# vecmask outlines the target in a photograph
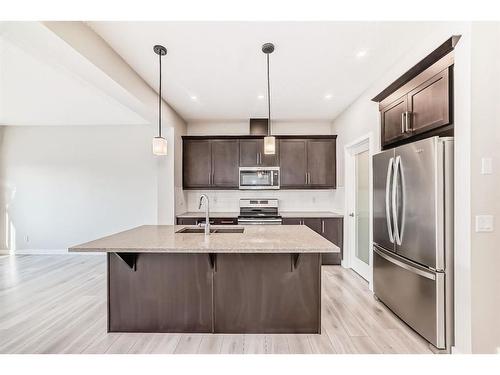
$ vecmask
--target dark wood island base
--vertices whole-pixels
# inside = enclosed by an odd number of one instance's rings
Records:
[[[108,332],[231,333],[321,333],[321,254],[312,252],[303,253],[108,253]]]

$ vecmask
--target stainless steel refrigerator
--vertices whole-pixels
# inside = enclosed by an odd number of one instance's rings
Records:
[[[450,350],[453,343],[453,154],[453,138],[432,137],[373,155],[373,275],[374,293],[382,302],[412,328],[438,349]]]

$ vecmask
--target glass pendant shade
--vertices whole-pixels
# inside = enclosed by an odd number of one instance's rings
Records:
[[[152,144],[153,148],[153,153],[154,155],[163,156],[167,155],[167,141],[165,138],[161,137],[154,137],[153,140]]]
[[[267,136],[265,137],[264,138],[264,154],[269,155],[274,155],[276,151],[275,142],[275,137],[273,136]]]

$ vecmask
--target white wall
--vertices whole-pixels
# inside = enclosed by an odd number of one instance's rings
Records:
[[[157,93],[97,34],[83,22],[70,22],[47,21],[42,23],[96,66],[137,99],[136,103],[125,102],[127,105],[150,121],[152,128],[156,130],[157,122]],[[186,123],[169,104],[162,100],[162,112],[163,132],[167,137],[169,153],[166,157],[157,160],[159,170],[158,185],[158,223],[163,224],[170,224],[174,222],[176,212],[183,211],[184,195],[179,187],[182,185],[179,169],[181,144],[178,137],[186,133]]]
[[[231,191],[223,190],[217,191],[209,190],[205,191],[201,190],[197,191],[190,190],[185,192],[186,204],[186,211],[198,211],[198,201],[200,194],[205,193],[210,197],[211,211],[216,212],[239,212],[239,199],[247,197],[274,198],[280,199],[280,209],[284,211],[327,211],[331,210],[338,211],[343,203],[343,195],[336,190],[304,190],[254,191]],[[249,135],[249,120],[243,121],[226,121],[188,122],[187,129],[187,135]],[[289,135],[331,135],[331,123],[327,121],[273,121],[272,134]]]
[[[1,128],[3,134],[0,152],[2,185],[6,204],[2,205],[0,215],[4,220],[8,214],[9,226],[16,233],[8,245],[2,240],[2,251],[7,248],[19,252],[24,250],[47,251],[66,249],[70,246],[139,225],[157,223],[157,182],[158,176],[157,159],[151,153],[152,129],[146,126],[56,126],[52,127],[44,126],[23,127],[7,126]]]
[[[187,135],[249,135],[249,120],[241,121],[225,121],[201,121],[189,122],[187,125]],[[282,121],[272,121],[272,134],[281,135],[328,135],[332,134],[331,123],[328,121]]]
[[[208,194],[210,201],[210,208],[212,212],[239,212],[239,198],[278,198],[281,211],[340,211],[336,205],[334,190],[287,190],[269,191],[209,190],[205,191],[201,190],[191,190],[187,192],[187,211],[192,212],[200,211],[198,207],[199,198],[202,193]],[[205,211],[203,207],[201,211]]]
[[[471,36],[471,112],[472,116],[471,151],[470,163],[471,167],[471,216],[486,214],[493,215],[497,220],[500,216],[500,175],[499,171],[500,159],[500,110],[498,93],[500,89],[500,31],[500,22],[494,23],[473,23]],[[500,326],[498,322],[500,315],[500,231],[496,220],[496,230],[489,233],[478,233],[472,230],[471,237],[472,250],[471,261],[472,350],[477,353],[500,353]],[[481,175],[481,161],[482,157],[492,157],[494,167],[492,175]]]

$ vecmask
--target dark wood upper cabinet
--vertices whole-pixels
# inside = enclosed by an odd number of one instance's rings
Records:
[[[279,143],[280,148],[279,152],[280,166],[280,188],[302,188],[307,185],[307,139],[280,139]]]
[[[238,140],[187,139],[183,141],[183,187],[186,189],[192,189],[207,188],[212,189],[216,188],[231,189],[238,188],[239,182],[238,168],[239,162],[239,144]]]
[[[378,101],[381,119],[381,143],[383,148],[393,147],[401,144],[436,135],[443,136],[453,135],[453,69],[454,59],[453,50],[460,37],[454,36],[449,39],[371,100]]]
[[[184,140],[183,145],[183,184],[184,188],[202,188],[211,186],[212,174],[211,143],[209,140]]]
[[[264,146],[262,137],[259,139],[240,139],[240,167],[250,167],[273,166],[278,166],[278,152],[279,143],[277,140],[276,143],[277,149],[275,155],[267,155],[263,153]]]
[[[278,136],[276,140],[276,153],[272,155],[265,155],[263,151],[263,138],[259,136],[187,136],[183,137],[183,189],[237,189],[239,185],[239,167],[280,167],[280,188],[285,189],[328,189],[335,188],[336,180],[336,136]]]
[[[263,141],[259,139],[248,139],[244,140],[240,140],[240,167],[256,167],[260,165],[260,154],[263,150]]]
[[[308,188],[335,188],[336,178],[336,160],[335,139],[281,139],[279,143],[280,150],[279,151],[281,188],[295,188],[299,189]]]
[[[381,117],[381,134],[382,144],[388,144],[397,141],[406,137],[405,128],[405,116],[408,110],[408,105],[407,96],[405,96],[391,103],[380,111]]]
[[[413,134],[419,134],[451,123],[450,89],[449,78],[449,69],[445,69],[416,88],[408,94],[409,114],[409,131]]]
[[[336,164],[335,166],[336,155],[335,142],[331,140],[312,139],[308,140],[307,149],[308,179],[307,184],[312,187],[334,187],[336,182]]]
[[[216,187],[227,188],[238,188],[239,184],[239,140],[211,140],[212,164],[211,168],[212,172],[212,185]]]
[[[262,143],[260,159],[260,166],[273,167],[279,166],[279,140],[275,139],[275,154],[269,155],[264,154],[263,150],[264,146],[263,144],[263,140],[262,138]]]

